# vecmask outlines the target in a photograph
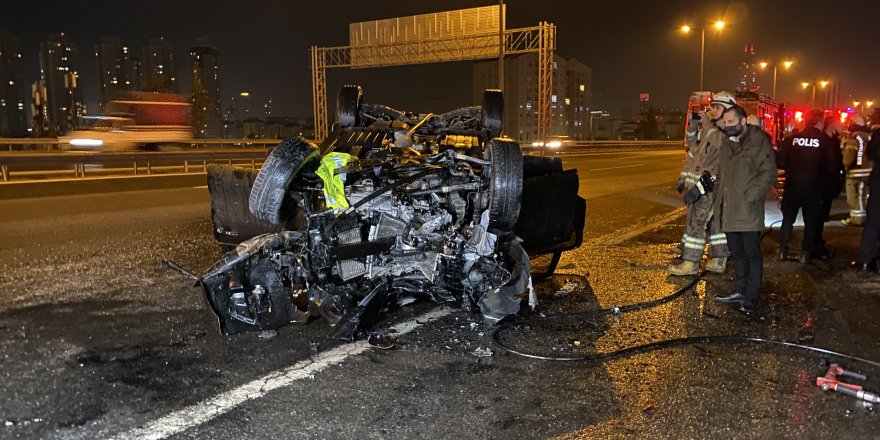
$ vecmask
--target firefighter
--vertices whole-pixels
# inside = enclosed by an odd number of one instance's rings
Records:
[[[868,177],[872,170],[872,161],[868,158],[866,149],[870,138],[870,130],[864,117],[856,114],[853,119],[843,143],[843,165],[845,169],[846,180],[845,184],[847,200],[849,207],[849,218],[841,220],[842,225],[853,226],[863,226],[866,218],[866,207],[868,196]]]
[[[724,273],[729,255],[726,236],[720,229],[718,219],[713,216],[712,209],[714,194],[711,190],[712,183],[717,175],[719,164],[720,150],[724,136],[720,126],[723,111],[736,105],[735,97],[728,92],[718,92],[713,96],[702,120],[702,126],[699,143],[689,149],[687,159],[679,181],[679,192],[686,190],[685,200],[688,208],[684,235],[682,241],[682,259],[681,263],[668,266],[668,272],[672,275],[693,275],[699,271],[699,265],[708,238],[710,246],[706,270],[717,273]],[[689,130],[689,141],[691,141],[691,134]]]
[[[805,116],[805,128],[799,133],[784,139],[776,158],[777,166],[785,171],[785,183],[781,207],[783,218],[779,236],[778,260],[783,261],[788,259],[790,238],[798,211],[802,211],[804,222],[804,234],[801,253],[799,260],[805,264],[811,263],[818,239],[818,223],[823,219],[823,201],[829,191],[827,187],[838,168],[836,156],[832,150],[834,146],[832,140],[824,132],[825,125],[824,112],[819,109],[814,109]]]
[[[878,246],[880,239],[880,197],[869,197],[866,209],[866,219],[861,239],[861,250],[859,258],[853,262],[853,266],[860,271],[877,270],[876,262]],[[880,160],[880,109],[876,109],[871,117],[872,133],[866,149],[866,156],[872,161]],[[872,169],[868,179],[869,193],[880,194],[880,170]]]

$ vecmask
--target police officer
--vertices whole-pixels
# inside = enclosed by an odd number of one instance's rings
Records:
[[[813,256],[823,260],[833,257],[833,251],[827,247],[824,238],[824,227],[829,218],[833,202],[840,194],[843,188],[844,170],[843,166],[842,139],[844,128],[840,120],[833,116],[825,117],[825,123],[824,132],[831,142],[823,144],[821,148],[829,148],[830,151],[823,152],[822,157],[833,157],[833,162],[827,168],[829,172],[826,176],[826,181],[823,185],[822,202],[820,218],[817,224],[816,240],[814,248]]]
[[[863,226],[866,218],[866,207],[868,196],[868,177],[872,170],[873,161],[867,157],[867,147],[870,137],[870,130],[864,117],[860,115],[855,115],[843,143],[843,164],[845,168],[846,180],[845,184],[847,200],[849,207],[849,218],[841,220],[842,225],[853,226]]]
[[[823,110],[813,109],[805,118],[805,127],[803,131],[784,140],[776,158],[777,166],[785,171],[785,183],[781,208],[783,216],[782,225],[780,229],[778,259],[783,261],[788,259],[790,238],[798,210],[802,211],[805,226],[800,261],[806,264],[811,262],[818,238],[818,222],[823,219],[823,200],[826,196],[827,187],[838,166],[833,150],[834,146],[831,139],[824,133],[825,123]]]
[[[682,259],[681,263],[668,266],[668,272],[672,275],[693,275],[699,271],[699,263],[702,258],[707,238],[710,244],[709,259],[706,265],[706,270],[718,273],[724,273],[729,255],[726,235],[721,231],[718,219],[712,213],[714,194],[709,187],[717,175],[719,165],[720,149],[725,136],[721,130],[721,119],[724,111],[736,105],[735,97],[728,92],[721,91],[713,95],[704,117],[699,121],[702,125],[699,143],[689,148],[685,166],[681,173],[679,188],[680,192],[687,188],[686,195],[688,209],[684,235],[682,241]],[[689,145],[696,136],[696,133],[688,131]],[[692,119],[689,126],[698,122]],[[702,178],[704,183],[697,184]]]

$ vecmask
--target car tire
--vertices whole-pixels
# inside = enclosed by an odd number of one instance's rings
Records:
[[[363,98],[363,94],[361,86],[357,85],[344,85],[338,93],[336,104],[336,119],[335,123],[337,128],[342,128],[356,126],[360,124],[360,108]]]
[[[504,103],[502,90],[488,89],[483,92],[483,99],[480,123],[482,129],[487,131],[490,139],[495,138],[501,135],[503,124]]]
[[[512,231],[519,217],[523,187],[523,157],[519,145],[513,140],[506,138],[495,138],[488,141],[484,157],[491,162],[490,166],[483,169],[488,171],[490,185],[489,192],[489,227],[504,231]]]
[[[314,172],[318,166],[318,148],[302,137],[293,137],[286,139],[273,149],[264,163],[253,183],[249,199],[249,208],[251,213],[259,219],[274,224],[279,224],[285,221],[292,215],[294,208],[287,194],[293,180],[305,170]]]
[[[236,245],[255,236],[266,233],[279,232],[282,227],[259,220],[251,214],[248,203],[253,183],[258,175],[257,171],[237,167],[230,165],[207,164],[207,181],[211,204],[211,213],[214,237],[219,243],[228,247],[222,247],[224,254],[230,250],[234,249]]]

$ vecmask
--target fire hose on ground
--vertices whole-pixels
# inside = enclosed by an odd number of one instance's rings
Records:
[[[705,335],[668,339],[611,351],[578,356],[559,356],[539,354],[512,347],[502,340],[502,333],[508,329],[561,318],[584,317],[596,318],[611,315],[618,323],[622,314],[643,310],[671,302],[681,297],[702,280],[702,276],[697,276],[685,286],[670,295],[653,300],[621,306],[581,312],[556,314],[503,322],[493,331],[492,338],[496,345],[509,353],[527,358],[546,361],[571,362],[600,362],[668,348],[701,344],[750,344],[783,347],[859,363],[880,369],[880,362],[845,353],[784,340],[748,336],[728,335]],[[863,375],[846,371],[832,363],[832,367],[826,375],[817,379],[817,384],[825,390],[841,392],[872,403],[880,403],[880,399],[876,395],[863,390],[859,387],[837,381],[835,376],[845,376],[863,380],[867,379]]]

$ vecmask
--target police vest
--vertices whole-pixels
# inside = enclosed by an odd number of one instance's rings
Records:
[[[799,137],[797,136],[792,139],[792,145],[799,147],[820,148],[820,141],[818,138],[804,137]]]

